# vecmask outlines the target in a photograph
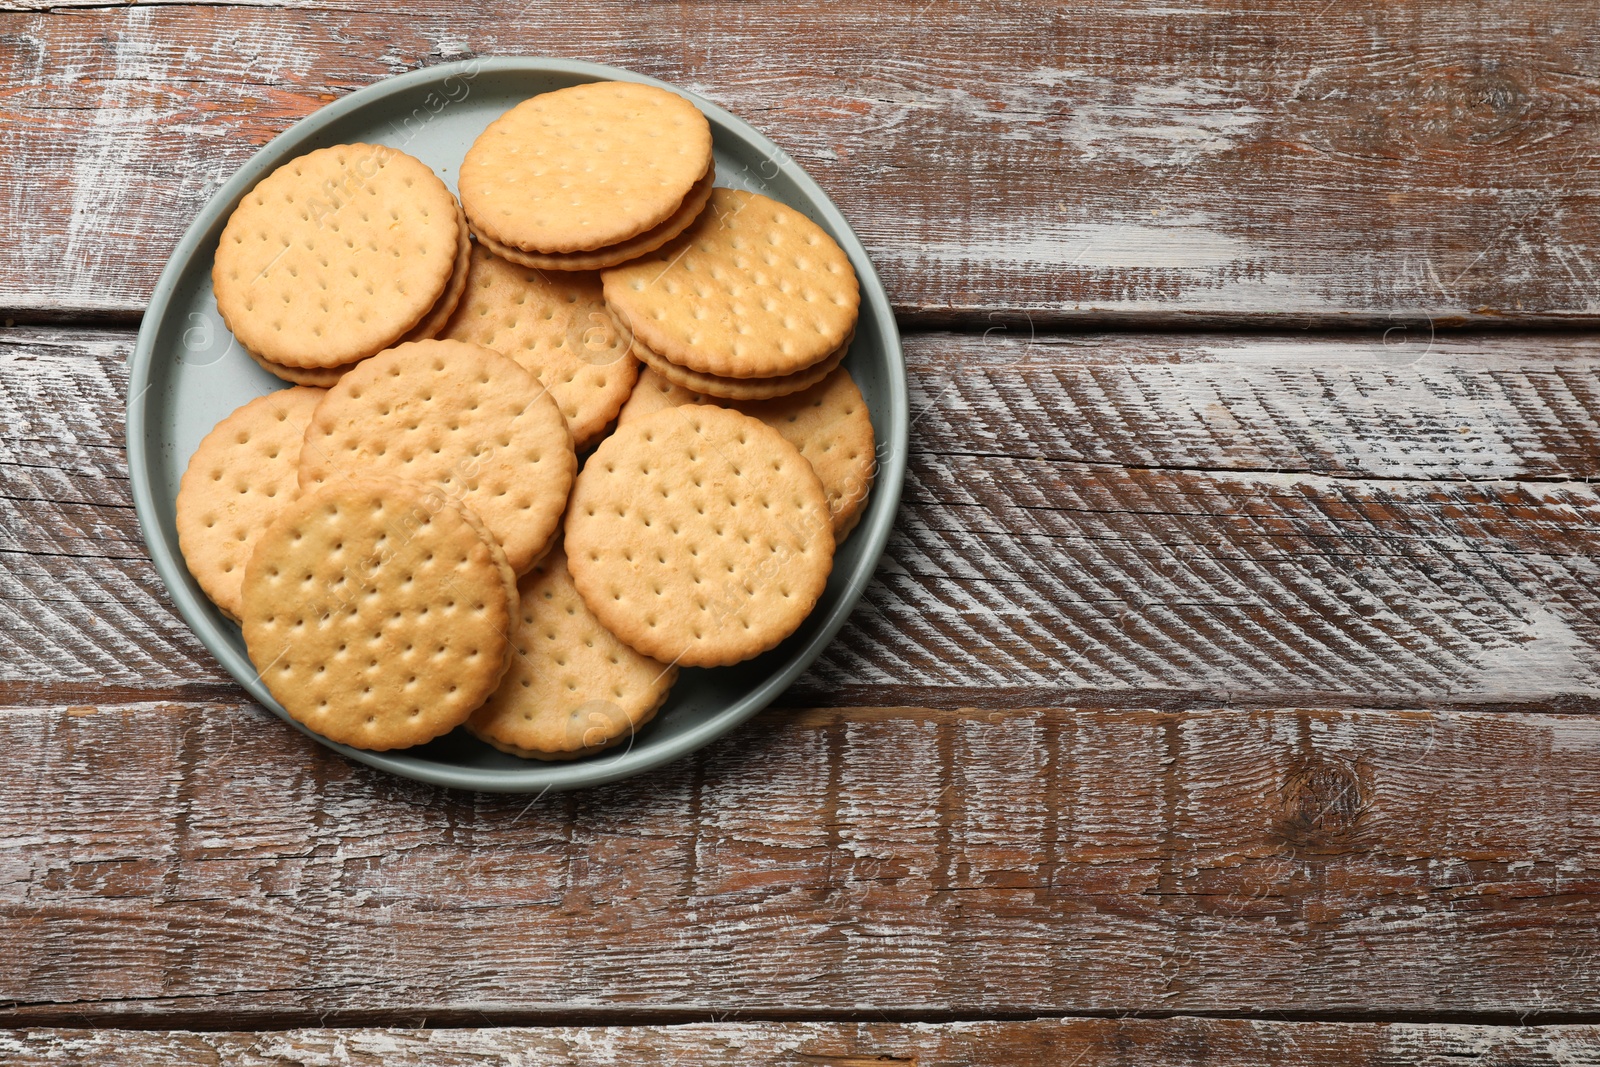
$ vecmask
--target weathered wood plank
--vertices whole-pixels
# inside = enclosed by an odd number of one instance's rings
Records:
[[[1344,336],[1088,335],[1043,333],[1013,319],[977,334],[920,334],[908,338],[917,448],[938,452],[1157,468],[1349,475],[1385,479],[1586,479],[1600,476],[1600,345],[1589,335],[1477,336],[1398,328]]]
[[[0,254],[0,303],[11,315],[137,314],[174,239],[218,184],[272,134],[348,90],[420,65],[479,54],[545,54],[613,62],[679,82],[750,118],[820,179],[861,233],[905,314],[973,319],[999,307],[1072,320],[1321,322],[1419,316],[1509,322],[1600,319],[1593,264],[1600,256],[1593,155],[1600,132],[1599,59],[1588,6],[1533,0],[1508,7],[1453,0],[1421,7],[1334,0],[1310,15],[1293,5],[1122,0],[1070,12],[1032,3],[795,3],[707,0],[672,11],[637,0],[507,0],[468,7],[425,0],[356,9],[329,3],[121,6],[60,14],[73,0],[7,0],[7,9],[57,8],[58,14],[7,14],[0,36],[0,179],[13,229]]]
[[[910,341],[917,420],[904,509],[881,572],[844,635],[790,695],[795,702],[872,704],[891,699],[938,705],[1066,701],[1087,690],[1279,701],[1286,695],[1416,705],[1436,701],[1593,700],[1600,676],[1600,499],[1586,481],[1599,473],[1600,340],[1587,338],[1438,337],[1427,352],[1399,363],[1381,341],[1116,337],[1042,343],[933,333]],[[166,607],[128,504],[119,412],[125,333],[15,331],[0,354],[0,678],[13,701],[64,684],[213,692],[228,680]]]
[[[0,1053],[12,1067],[35,1067],[66,1063],[81,1067],[119,1067],[132,1061],[148,1067],[471,1067],[488,1063],[519,1067],[557,1067],[561,1065],[655,1067],[778,1064],[802,1067],[1197,1067],[1268,1064],[1280,1067],[1458,1067],[1464,1061],[1537,1067],[1600,1065],[1600,1028],[1300,1022],[1180,1018],[1158,1020],[1077,1019],[926,1024],[706,1023],[673,1026],[434,1029],[303,1029],[269,1033],[100,1030],[0,1031]]]
[[[1600,980],[1600,722],[1588,716],[1207,708],[1183,715],[1122,708],[942,712],[918,708],[772,712],[694,757],[641,779],[578,795],[526,798],[446,793],[375,773],[323,751],[248,705],[16,707],[0,712],[0,741],[11,769],[0,785],[0,1024],[127,1024],[232,1029],[304,1025],[698,1020],[733,1012],[801,1019],[1205,1011],[1332,1015],[1593,1013]]]

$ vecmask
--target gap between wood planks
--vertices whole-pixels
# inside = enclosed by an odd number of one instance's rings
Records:
[[[1137,707],[1167,714],[1212,710],[1263,711],[1292,707],[1331,711],[1371,711],[1451,713],[1600,715],[1600,696],[1573,694],[1518,700],[1514,694],[1488,695],[1481,699],[1386,696],[1379,704],[1370,697],[1311,690],[1299,691],[1127,689],[1033,688],[1008,686],[959,688],[881,684],[831,687],[825,695],[832,699],[826,706],[804,699],[809,693],[802,682],[778,698],[770,707],[774,713],[796,713],[819,707],[847,716],[858,713],[874,720],[907,709],[919,709],[932,718],[952,718],[973,712],[993,712],[1027,708],[1070,707],[1087,711]],[[8,708],[61,708],[86,714],[105,706],[255,703],[242,687],[230,681],[147,687],[87,682],[0,680],[0,715]]]
[[[11,1002],[0,1002],[0,1029],[92,1027],[134,1031],[281,1032],[310,1026],[343,1028],[398,1027],[408,1029],[526,1028],[547,1029],[571,1025],[602,1028],[691,1025],[705,1023],[795,1023],[931,1025],[984,1022],[1169,1021],[1187,1019],[1270,1022],[1276,1024],[1473,1025],[1519,1027],[1600,1026],[1600,1012],[1493,1012],[1203,1011],[1077,1010],[1069,1013],[918,1011],[742,1011],[734,1009],[693,1010],[644,1008],[604,1009],[555,1005],[540,1011],[468,1010],[347,1011],[259,1012],[246,1008],[231,1010],[162,1007],[145,1014],[119,1007],[96,1011],[88,1002]],[[241,990],[234,994],[246,998],[259,991]],[[169,1006],[180,998],[165,998],[162,1003]],[[213,1003],[225,997],[206,996]],[[138,1001],[115,1001],[120,1006]]]

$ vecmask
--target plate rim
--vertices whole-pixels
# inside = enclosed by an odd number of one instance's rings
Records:
[[[892,305],[864,246],[844,216],[818,184],[789,154],[744,120],[690,90],[628,69],[585,61],[529,56],[484,56],[428,66],[374,82],[312,112],[268,141],[216,190],[186,228],[157,279],[136,337],[125,398],[125,446],[135,512],[143,541],[173,607],[190,631],[249,696],[284,722],[345,757],[401,777],[443,787],[483,792],[542,793],[597,786],[641,774],[685,757],[741,725],[775,700],[827,647],[856,608],[881,559],[898,510],[907,462],[910,416],[904,353]],[[711,120],[752,144],[810,199],[816,212],[828,221],[858,273],[863,295],[879,318],[887,370],[888,394],[869,515],[852,535],[867,546],[824,624],[777,669],[741,698],[642,756],[630,745],[618,754],[568,762],[535,762],[502,770],[465,768],[406,759],[409,748],[377,753],[336,743],[296,722],[272,698],[258,678],[247,681],[230,665],[233,649],[224,650],[205,606],[187,587],[181,554],[161,530],[151,474],[153,461],[143,399],[153,383],[156,340],[181,277],[198,250],[203,233],[262,176],[330,124],[370,105],[456,77],[476,78],[485,73],[572,74],[595,80],[621,80],[657,86],[689,99]]]

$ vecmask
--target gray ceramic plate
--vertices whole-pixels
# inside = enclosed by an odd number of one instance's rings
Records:
[[[178,552],[174,520],[179,477],[202,437],[233,408],[283,384],[256,366],[236,344],[216,313],[210,280],[213,251],[230,211],[259,179],[294,156],[328,145],[360,141],[385,143],[418,156],[452,186],[465,150],[492,119],[530,95],[605,78],[663,84],[628,71],[588,63],[503,57],[431,67],[362,89],[315,113],[268,144],[224,185],[187,230],[158,281],[132,360],[127,417],[128,453],[136,510],[148,548],[180,614],[231,674],[258,700],[296,728],[259,680],[247,658],[239,629],[211,605],[191,578]],[[829,231],[851,257],[863,287],[862,317],[846,363],[868,400],[878,441],[879,467],[869,509],[840,551],[824,596],[808,621],[778,649],[737,667],[684,671],[666,707],[629,744],[599,757],[568,763],[537,763],[503,755],[460,731],[423,747],[377,754],[331,744],[350,758],[408,777],[458,788],[510,792],[576,788],[624,778],[685,755],[736,726],[776,698],[830,642],[857,602],[887,541],[904,475],[909,409],[901,345],[886,294],[857,237],[816,183],[778,147],[740,119],[695,95],[664,85],[690,99],[708,116],[713,130],[718,184],[760,191],[802,211]]]

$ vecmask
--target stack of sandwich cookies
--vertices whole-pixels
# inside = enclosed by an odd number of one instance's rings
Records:
[[[602,272],[604,298],[618,324],[632,335],[636,355],[665,379],[697,393],[737,400],[770,399],[814,386],[842,361],[852,340],[860,303],[859,283],[846,255],[826,232],[799,212],[757,193],[717,188],[705,212],[680,238],[648,256]]]
[[[325,386],[355,363],[415,335],[442,328],[464,286],[467,250],[464,216],[451,193],[424,163],[385,145],[350,144],[319,150],[291,161],[267,176],[241,201],[224,229],[213,266],[213,282],[219,313],[239,344],[265,369],[297,384]]]
[[[444,291],[425,317],[402,338],[402,342],[429,340],[439,336],[459,304],[468,282],[472,245],[468,224],[465,213],[457,201],[456,206],[459,235],[452,273]]]
[[[472,255],[466,292],[441,337],[489,347],[510,357],[536,376],[551,395],[565,417],[580,452],[599,439],[633,391],[639,368],[628,341],[616,328],[605,307],[598,275],[592,272],[548,272],[517,265],[477,247]]]
[[[405,335],[402,341],[432,339],[441,333],[459,303],[467,285],[472,245],[465,215],[457,205],[459,232],[456,261],[445,290],[425,317]],[[329,368],[310,368],[288,367],[271,361],[248,349],[247,353],[260,366],[276,376],[294,384],[330,389],[355,363]]]
[[[475,142],[460,170],[460,203],[421,162],[385,146],[346,145],[311,153],[276,170],[247,195],[225,229],[213,274],[219,310],[240,344],[266,370],[300,386],[248,403],[221,421],[192,457],[177,500],[181,549],[202,590],[239,623],[261,678],[291,717],[333,740],[377,751],[424,743],[460,726],[506,754],[568,760],[627,743],[665,703],[681,666],[728,666],[774,648],[806,620],[825,587],[837,545],[859,520],[875,472],[872,421],[843,361],[859,314],[859,285],[845,253],[810,219],[759,195],[714,188],[709,124],[685,99],[645,85],[596,83],[541,95],[505,113]]]
[[[521,266],[534,269],[565,272],[596,271],[630,261],[655,250],[684,231],[704,210],[714,190],[714,169],[708,169],[707,173],[693,186],[676,211],[664,222],[618,244],[590,252],[556,253],[540,254],[504,245],[481,234],[475,234],[480,244],[496,256]]]
[[[461,200],[475,235],[491,252],[526,266],[556,270],[590,270],[622,263],[660,247],[684,231],[704,208],[713,178],[710,124],[694,105],[665,89],[624,82],[596,82],[542,94],[518,105],[491,123],[468,150],[460,171]]]

